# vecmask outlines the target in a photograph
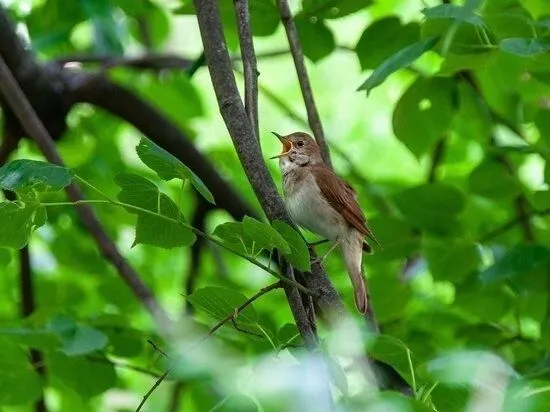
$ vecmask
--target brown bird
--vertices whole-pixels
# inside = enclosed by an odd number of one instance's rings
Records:
[[[369,227],[357,201],[357,194],[351,186],[338,176],[323,162],[319,147],[313,138],[305,133],[297,132],[284,136],[271,132],[277,136],[283,145],[282,153],[271,158],[278,158],[283,180],[283,188],[286,207],[293,221],[308,230],[335,242],[320,260],[322,261],[336,246],[340,245],[349,277],[354,288],[354,296],[357,309],[364,315],[367,311],[367,294],[361,267],[363,248],[370,252],[372,248],[365,241],[365,236],[378,243]]]

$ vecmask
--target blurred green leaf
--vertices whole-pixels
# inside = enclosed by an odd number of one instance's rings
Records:
[[[523,57],[528,57],[544,53],[550,50],[550,41],[548,41],[532,38],[507,38],[500,41],[499,46],[502,51]]]
[[[316,17],[321,19],[340,18],[354,13],[369,6],[373,3],[372,0],[304,0],[302,6],[302,12],[299,14],[303,14],[309,17]]]
[[[481,280],[488,283],[493,282],[503,281],[530,271],[537,268],[550,260],[550,249],[545,246],[539,245],[518,245],[512,249],[501,258],[497,260],[494,264],[483,271],[480,275]]]
[[[372,89],[383,83],[386,78],[397,70],[407,67],[419,58],[423,54],[434,47],[438,40],[436,37],[430,37],[410,45],[395,53],[381,64],[358,89],[357,91],[366,90],[368,95]]]
[[[461,6],[450,4],[441,4],[433,7],[423,9],[422,12],[426,17],[428,19],[437,19],[446,18],[462,22],[466,22],[482,28],[485,26],[482,17],[475,13],[473,9],[469,7]]]
[[[464,279],[464,277],[477,269],[481,262],[481,257],[480,250],[473,244],[460,242],[452,243],[448,240],[435,239],[423,237],[423,247],[428,263],[429,270],[436,280],[448,280],[457,283]]]
[[[191,245],[196,239],[195,235],[189,228],[185,219],[174,202],[157,188],[152,182],[140,176],[128,173],[122,173],[115,176],[115,181],[121,189],[118,195],[119,201],[147,211],[153,212],[153,214],[127,207],[128,212],[138,215],[134,245],[142,243],[169,249],[176,247]],[[154,214],[165,216],[170,219],[163,218]]]
[[[469,188],[473,193],[490,199],[501,200],[514,199],[520,193],[521,189],[519,183],[515,177],[511,175],[504,165],[495,161],[489,161],[483,162],[474,169],[469,176]]]
[[[396,338],[388,335],[379,335],[381,336],[374,337],[370,343],[368,343],[367,352],[372,358],[385,362],[392,366],[407,383],[411,384],[415,379],[413,375],[414,371],[414,365],[411,352],[403,342]]]
[[[310,256],[307,244],[301,235],[289,225],[282,221],[275,220],[272,223],[273,228],[277,231],[286,242],[290,248],[289,252],[283,252],[291,265],[300,271],[306,272],[310,272]]]
[[[116,385],[117,377],[114,366],[104,357],[98,355],[93,358],[79,357],[69,357],[60,353],[48,353],[46,359],[46,367],[50,375],[53,380],[74,391],[83,399],[88,399],[98,395],[108,390]]]
[[[376,21],[369,25],[362,34],[355,48],[362,70],[370,69],[374,70],[394,54],[411,44],[411,41],[418,41],[420,37],[420,28],[418,23],[414,23],[402,24],[398,17],[391,16]]]
[[[295,324],[287,323],[278,331],[277,335],[277,339],[280,346],[293,345],[301,345],[302,341],[301,336],[296,325]]]
[[[455,84],[453,80],[448,78],[423,78],[419,77],[405,92],[401,97],[394,110],[392,122],[395,135],[418,158],[431,150],[435,143],[444,137],[451,127],[456,103],[454,102]]]
[[[501,359],[495,355],[488,352],[476,351],[458,351],[437,358],[428,362],[425,366],[428,372],[434,379],[442,382],[463,385],[471,385],[475,387],[489,384],[489,379],[494,379],[495,375],[501,378],[506,377],[513,377],[517,376],[516,372],[507,364]],[[487,379],[487,382],[480,381],[479,379]],[[482,370],[484,375],[479,374]]]
[[[296,27],[303,51],[304,55],[314,62],[316,62],[329,55],[335,48],[335,40],[333,34],[327,25],[321,20],[314,20],[307,18],[303,18],[297,17],[295,20]]]
[[[41,396],[43,383],[41,378],[30,363],[27,352],[18,345],[5,338],[0,338],[0,350],[2,354],[0,358],[0,405],[21,405],[28,404],[36,400]]]
[[[0,168],[0,188],[12,191],[19,191],[25,189],[31,189],[40,192],[61,190],[72,182],[73,176],[72,172],[65,168],[45,162],[23,159],[9,162]]]
[[[61,352],[70,357],[85,355],[105,348],[108,342],[107,336],[99,331],[86,325],[80,325],[67,318],[57,318],[53,320],[51,328],[59,336],[62,345]]]
[[[235,314],[237,308],[247,301],[246,296],[241,293],[227,288],[214,286],[202,288],[197,290],[191,295],[187,297],[190,303],[198,310],[203,311],[215,320],[221,321],[231,314]],[[253,304],[250,304],[233,318],[235,322],[242,329],[248,332],[256,334],[260,333],[258,326],[259,318]],[[231,326],[231,321],[226,323]]]
[[[466,203],[466,199],[464,193],[454,186],[449,184],[441,183],[436,183],[432,184],[427,184],[408,189],[397,194],[394,199],[398,208],[407,220],[412,226],[424,229],[436,235],[445,236],[455,234],[460,230],[460,224],[457,218],[464,209]]]
[[[250,20],[252,32],[254,36],[269,36],[275,32],[280,22],[280,14],[275,4],[269,0],[256,0],[249,3],[250,11]]]
[[[146,138],[142,138],[139,144],[136,148],[136,151],[141,160],[150,168],[156,172],[161,179],[168,181],[177,178],[184,180],[189,179],[197,191],[210,203],[215,204],[214,199],[212,194],[206,186],[198,176],[174,156]]]
[[[10,263],[12,258],[11,255],[10,251],[6,249],[0,248],[0,267],[5,267]]]
[[[20,249],[27,245],[30,236],[32,232],[45,223],[44,217],[45,213],[44,207],[37,204],[21,204],[17,202],[2,202],[0,205],[0,222],[2,222],[2,230],[0,230],[0,247],[5,247],[9,248]]]
[[[255,412],[259,410],[257,405],[255,401],[251,398],[245,395],[240,393],[235,393],[237,394],[232,394],[216,407],[212,408],[217,411],[224,412],[237,412],[235,411],[244,412]]]

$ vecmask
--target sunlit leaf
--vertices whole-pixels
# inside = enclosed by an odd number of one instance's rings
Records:
[[[44,219],[45,213],[44,207],[37,204],[21,204],[17,202],[2,202],[0,205],[0,222],[2,222],[2,228],[0,231],[0,247],[19,249],[23,248],[27,243],[32,232],[45,223]]]
[[[190,229],[185,219],[174,202],[157,188],[152,182],[140,176],[127,173],[122,173],[116,176],[115,181],[121,189],[118,198],[120,202],[133,206],[133,208],[127,207],[128,212],[138,215],[134,245],[141,243],[169,249],[182,246],[188,246],[194,242],[196,238],[194,234]]]
[[[156,172],[161,179],[168,181],[177,178],[184,180],[189,179],[197,191],[210,203],[215,204],[213,195],[199,177],[173,155],[168,152],[147,139],[143,138],[135,149],[141,160],[150,168]]]
[[[438,40],[436,37],[431,37],[424,39],[402,49],[383,62],[357,90],[366,90],[368,94],[377,86],[383,83],[386,78],[397,70],[407,67],[419,58],[423,54],[434,47]]]
[[[8,163],[0,168],[0,188],[12,191],[17,191],[25,189],[31,189],[39,192],[60,190],[69,185],[73,178],[72,172],[66,168],[49,163],[40,161],[21,159],[23,160],[15,160]]]

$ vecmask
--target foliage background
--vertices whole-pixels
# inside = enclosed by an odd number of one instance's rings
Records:
[[[550,324],[548,320],[549,228],[549,93],[550,7],[541,0],[466,2],[466,8],[447,10],[447,19],[436,13],[439,2],[427,1],[305,1],[292,3],[318,107],[331,147],[335,170],[358,190],[361,205],[384,248],[364,260],[375,310],[385,339],[374,345],[373,355],[393,365],[417,390],[413,401],[394,393],[371,393],[340,358],[333,389],[344,411],[377,406],[394,410],[476,410],[482,400],[496,408],[505,399],[503,410],[544,410],[548,407]],[[32,410],[44,387],[48,410],[133,410],[154,379],[147,375],[113,363],[132,364],[153,373],[163,372],[166,362],[146,341],[150,339],[171,352],[200,337],[215,321],[199,306],[192,316],[182,316],[177,337],[167,343],[157,336],[157,326],[99,253],[71,207],[48,207],[48,223],[31,235],[29,246],[37,311],[20,321],[19,263],[16,250],[0,249],[0,349],[0,406],[5,411]],[[66,58],[74,70],[100,70],[100,64],[78,63],[84,56],[133,56],[160,52],[195,59],[203,49],[192,7],[188,2],[132,0],[3,1],[20,32],[42,63]],[[286,410],[290,407],[268,395],[293,393],[299,401],[308,395],[306,366],[296,367],[294,348],[277,351],[266,341],[225,326],[177,370],[183,385],[165,382],[147,403],[148,410]],[[179,126],[247,203],[260,210],[236,155],[219,112],[207,69],[202,66],[191,79],[184,70],[140,70],[123,63],[107,70],[110,78],[142,96]],[[142,136],[131,126],[99,109],[80,104],[68,113],[68,129],[57,144],[65,162],[80,176],[113,197],[119,191],[113,176],[120,172],[133,172],[153,180],[174,199],[182,198],[182,212],[190,221],[202,202],[188,184],[182,194],[179,182],[163,182],[140,162],[135,150]],[[270,0],[252,1],[252,20],[260,73],[260,138],[266,158],[279,152],[278,142],[268,132],[304,130],[305,111],[277,9]],[[167,250],[133,243],[135,217],[122,209],[102,205],[95,209],[109,233],[173,319],[180,318],[186,306],[185,283],[191,272],[190,248]],[[235,255],[207,244],[200,251],[196,289],[221,285],[249,297],[271,281],[268,274]],[[356,91],[372,71],[398,50],[433,35],[442,37],[436,47],[365,95]],[[284,295],[275,290],[254,303],[259,322],[279,349],[295,332]],[[352,311],[352,293],[338,253],[329,257],[325,268]],[[231,1],[220,2],[231,53],[239,54]],[[44,351],[45,379],[35,374],[27,356],[30,347]],[[224,210],[208,211],[205,227],[208,233],[231,218]],[[25,139],[11,158],[42,159],[35,146]],[[270,380],[292,382],[280,389],[264,388]],[[43,201],[64,201],[63,193],[44,194]],[[277,183],[280,179],[276,162],[267,162]],[[242,80],[240,62],[235,60],[236,77]],[[212,300],[221,307],[230,294]],[[473,4],[477,16],[463,10]]]

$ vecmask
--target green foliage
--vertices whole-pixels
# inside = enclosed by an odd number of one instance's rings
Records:
[[[194,242],[196,238],[177,206],[168,196],[161,192],[155,184],[140,176],[128,173],[122,173],[116,176],[115,181],[121,189],[117,197],[121,202],[125,204],[128,211],[137,215],[137,220],[135,238],[133,245],[141,243],[166,248],[172,248],[180,246],[188,246]]]
[[[30,411],[45,389],[48,411],[134,410],[159,375],[172,365],[174,370],[145,403],[146,410],[245,411],[318,410],[327,388],[316,379],[328,372],[336,410],[463,412],[478,400],[499,400],[503,411],[550,411],[550,288],[550,110],[550,2],[538,0],[464,0],[447,4],[417,0],[304,0],[291,5],[321,119],[330,144],[334,169],[357,190],[359,203],[383,248],[363,257],[363,271],[382,334],[376,337],[362,329],[363,342],[326,322],[317,323],[322,357],[308,355],[283,291],[266,293],[238,313],[234,311],[259,292],[278,269],[278,254],[304,276],[311,276],[309,247],[300,232],[282,221],[266,222],[223,123],[207,69],[201,62],[193,78],[185,68],[202,50],[192,1],[113,0],[7,2],[10,14],[44,66],[73,59],[61,82],[50,70],[54,95],[29,95],[37,105],[58,95],[63,106],[77,97],[64,91],[80,84],[70,77],[76,71],[97,72],[141,98],[187,136],[210,166],[198,174],[168,150],[182,141],[164,142],[165,130],[156,130],[158,136],[142,136],[149,118],[136,128],[115,115],[120,107],[112,100],[113,114],[87,103],[71,107],[66,119],[68,131],[55,142],[68,169],[40,161],[38,148],[24,137],[0,174],[0,286],[0,410]],[[265,156],[276,152],[277,142],[264,136],[269,130],[304,131],[302,98],[275,0],[248,0],[260,75],[260,141]],[[131,266],[175,323],[170,329],[148,313],[132,286],[101,253],[63,189],[74,181],[84,189],[87,203]],[[409,398],[393,390],[373,391],[360,374],[364,354],[391,367],[415,392]],[[242,86],[240,50],[233,1],[217,2],[238,85]],[[348,309],[354,311],[353,294],[340,253],[330,253],[323,265]],[[34,311],[22,317],[21,304],[30,302],[25,277],[25,246],[29,245]],[[175,381],[182,381],[181,405],[169,405]],[[91,84],[90,93],[99,101],[117,97]],[[45,122],[59,111],[54,101],[39,113]],[[16,47],[6,43],[5,59],[12,70]],[[217,196],[224,181],[240,199]],[[211,167],[223,177],[209,191]],[[276,182],[281,182],[276,162],[267,164]],[[7,111],[3,115],[7,137],[13,122]],[[24,87],[27,75],[13,70]],[[178,68],[156,66],[163,59]],[[319,256],[328,248],[327,244],[315,247]],[[44,365],[45,377],[36,372]]]

